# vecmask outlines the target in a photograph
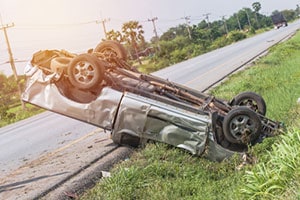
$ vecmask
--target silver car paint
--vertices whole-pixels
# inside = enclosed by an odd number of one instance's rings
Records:
[[[214,161],[221,161],[237,152],[228,150],[217,144],[211,129],[212,124],[211,116],[203,114],[197,114],[148,98],[126,92],[122,93],[109,87],[104,87],[97,99],[88,103],[79,103],[69,99],[61,94],[53,79],[55,75],[46,75],[41,70],[29,64],[26,68],[27,85],[22,97],[23,101],[30,103],[51,111],[86,122],[111,131],[113,140],[118,141],[122,134],[129,134],[144,139],[148,139],[166,143],[186,150],[195,155],[202,156]]]

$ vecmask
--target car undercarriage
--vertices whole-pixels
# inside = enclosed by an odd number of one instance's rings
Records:
[[[126,62],[126,52],[120,44],[113,41],[103,41],[91,52],[78,55],[62,50],[46,50],[35,53],[25,72],[28,79],[26,88],[23,94],[23,100],[52,111],[87,122],[111,131],[113,141],[119,144],[137,146],[150,139],[167,143],[187,150],[194,154],[205,155],[212,160],[221,160],[237,152],[247,152],[248,146],[261,142],[264,138],[276,135],[277,131],[281,129],[281,123],[266,118],[266,103],[261,96],[253,92],[244,92],[236,96],[229,102],[215,97],[155,76],[141,73]]]

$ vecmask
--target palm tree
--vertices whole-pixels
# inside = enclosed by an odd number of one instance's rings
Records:
[[[260,2],[254,2],[252,5],[252,7],[255,12],[256,23],[257,22],[259,24],[258,20],[257,15],[261,9],[261,5]]]
[[[113,40],[118,42],[121,43],[123,39],[122,34],[118,31],[110,30],[112,31],[107,32],[107,39],[109,40]]]
[[[128,45],[132,46],[134,50],[140,64],[142,64],[139,58],[138,51],[138,44],[144,44],[145,42],[144,35],[143,37],[144,31],[142,25],[140,25],[138,21],[130,21],[128,22],[123,24],[122,29],[123,36],[123,40],[125,43],[126,41]]]
[[[261,6],[260,2],[254,2],[252,5],[252,7],[257,14],[261,9]]]

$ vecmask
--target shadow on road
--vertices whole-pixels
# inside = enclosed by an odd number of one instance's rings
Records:
[[[48,178],[62,175],[70,172],[61,172],[63,173],[59,173],[51,175],[47,175],[34,178],[26,180],[13,183],[9,184],[3,185],[0,186],[0,193],[8,191],[10,191],[18,189],[25,187],[26,184],[38,181],[39,180]]]

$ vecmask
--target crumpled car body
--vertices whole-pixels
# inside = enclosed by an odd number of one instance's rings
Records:
[[[235,153],[241,153],[246,152],[249,144],[254,144],[271,135],[279,128],[279,124],[268,119],[262,115],[242,106],[239,112],[233,113],[232,117],[228,120],[227,115],[238,108],[238,104],[233,106],[229,103],[178,84],[167,81],[154,76],[140,73],[120,64],[121,62],[114,62],[110,64],[112,58],[106,59],[103,55],[97,57],[102,63],[91,61],[95,65],[102,65],[103,80],[97,82],[97,86],[89,89],[78,89],[69,81],[70,71],[66,72],[66,64],[60,69],[48,67],[44,63],[49,63],[49,56],[41,57],[40,51],[38,61],[34,54],[32,61],[26,66],[25,73],[28,81],[22,97],[23,101],[30,103],[51,111],[89,123],[107,130],[111,131],[112,139],[115,143],[137,146],[148,140],[163,142],[186,150],[195,155],[205,157],[214,161],[221,161],[231,156]],[[253,121],[249,120],[252,116],[259,121],[259,130],[255,130],[259,134],[244,143],[240,134],[251,137],[251,129]],[[76,56],[70,56],[55,50],[54,52],[47,50],[47,54],[59,55],[54,57],[66,57],[71,60]],[[228,127],[234,135],[227,138],[224,134],[224,128]],[[244,126],[242,133],[237,131],[237,125]],[[227,121],[228,126],[221,124]],[[250,122],[244,122],[245,118]],[[54,58],[50,56],[50,60]]]
[[[121,141],[126,134],[140,138],[153,140],[162,142],[185,149],[196,155],[204,155],[205,151],[210,152],[206,156],[213,160],[222,160],[236,152],[223,148],[217,144],[213,136],[211,127],[212,121],[210,116],[206,114],[195,114],[182,109],[177,108],[173,106],[162,104],[157,101],[139,96],[131,93],[123,93],[112,89],[108,87],[102,89],[101,93],[98,98],[90,103],[79,103],[69,99],[62,95],[56,85],[46,80],[41,79],[43,73],[38,69],[33,76],[31,76],[29,82],[32,83],[28,86],[23,94],[23,100],[30,103],[51,111],[98,126],[106,130],[111,130],[114,141]]]

